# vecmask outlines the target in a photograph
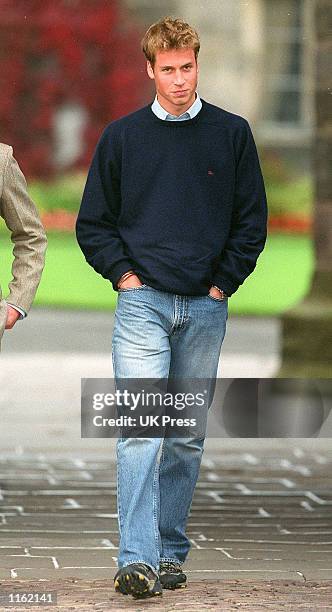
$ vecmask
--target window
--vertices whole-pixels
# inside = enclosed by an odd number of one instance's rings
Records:
[[[262,124],[266,126],[292,127],[303,128],[310,127],[312,120],[310,109],[310,59],[308,51],[311,41],[309,6],[307,0],[265,0],[264,7],[264,30],[265,34],[264,53],[264,70],[265,78],[263,90],[262,117]]]

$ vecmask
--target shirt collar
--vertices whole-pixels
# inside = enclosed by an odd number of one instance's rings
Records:
[[[194,102],[187,111],[179,116],[176,116],[169,113],[161,106],[156,95],[153,104],[151,105],[151,109],[158,118],[164,120],[179,120],[187,118],[192,119],[198,114],[202,107],[202,103],[200,97],[196,91],[196,98]]]

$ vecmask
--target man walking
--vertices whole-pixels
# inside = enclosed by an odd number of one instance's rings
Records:
[[[11,146],[0,143],[0,214],[11,233],[11,239],[14,244],[12,270],[13,278],[9,285],[9,297],[3,300],[0,286],[0,342],[5,329],[11,329],[18,319],[25,318],[32,303],[39,284],[44,264],[44,258],[47,242],[45,233],[36,208],[28,195],[26,182],[17,162],[13,156],[13,150]]]
[[[257,259],[265,244],[267,212],[264,186],[255,144],[248,122],[243,118],[212,105],[199,97],[197,92],[199,39],[195,30],[181,20],[167,17],[152,25],[143,37],[142,48],[147,60],[147,74],[155,81],[156,95],[153,103],[108,125],[100,139],[90,168],[77,222],[77,239],[88,263],[112,284],[118,295],[112,350],[115,378],[207,378],[213,381],[217,375],[218,361],[226,327],[228,300],[254,269]],[[186,576],[181,568],[191,547],[185,529],[201,462],[204,438],[119,438],[117,445],[118,479],[118,513],[120,537],[118,561],[119,569],[114,579],[116,591],[139,598],[161,594],[163,588],[178,588],[186,585]]]

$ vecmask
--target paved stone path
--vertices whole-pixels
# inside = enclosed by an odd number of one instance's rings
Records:
[[[331,478],[332,452],[311,452],[298,446],[281,454],[273,450],[246,450],[245,440],[242,450],[225,449],[218,454],[204,456],[187,530],[192,544],[186,567],[191,585],[184,595],[166,594],[165,598],[171,607],[165,609],[158,603],[152,604],[162,610],[229,609],[252,605],[257,594],[262,609],[262,600],[268,602],[265,609],[272,606],[276,596],[279,604],[290,593],[308,610],[332,609],[327,593],[332,594],[332,505]],[[115,464],[102,454],[84,458],[41,454],[23,454],[8,453],[0,455],[0,551],[0,576],[3,591],[6,585],[19,589],[22,579],[30,586],[38,584],[40,588],[59,587],[62,595],[67,590],[72,605],[77,588],[78,602],[88,584],[99,592],[93,604],[95,609],[122,609],[112,592],[112,577],[116,569],[118,538],[117,529]],[[204,601],[211,607],[190,607],[193,597],[203,598],[196,586],[203,580]],[[309,596],[316,594],[327,607],[311,607]],[[103,606],[102,602],[105,595],[111,598],[109,608]],[[125,598],[127,609],[146,609],[136,604],[136,608],[127,607],[131,600]],[[224,597],[228,607],[220,607],[220,597]],[[79,607],[58,609],[91,609]],[[181,595],[184,606],[179,605]],[[74,592],[69,585],[76,585]]]

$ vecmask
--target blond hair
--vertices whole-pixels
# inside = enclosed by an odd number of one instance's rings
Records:
[[[200,46],[200,41],[197,33],[194,29],[181,19],[177,19],[167,16],[150,26],[144,36],[141,42],[142,50],[147,60],[154,66],[157,51],[185,48],[190,48],[194,50],[196,61]]]

